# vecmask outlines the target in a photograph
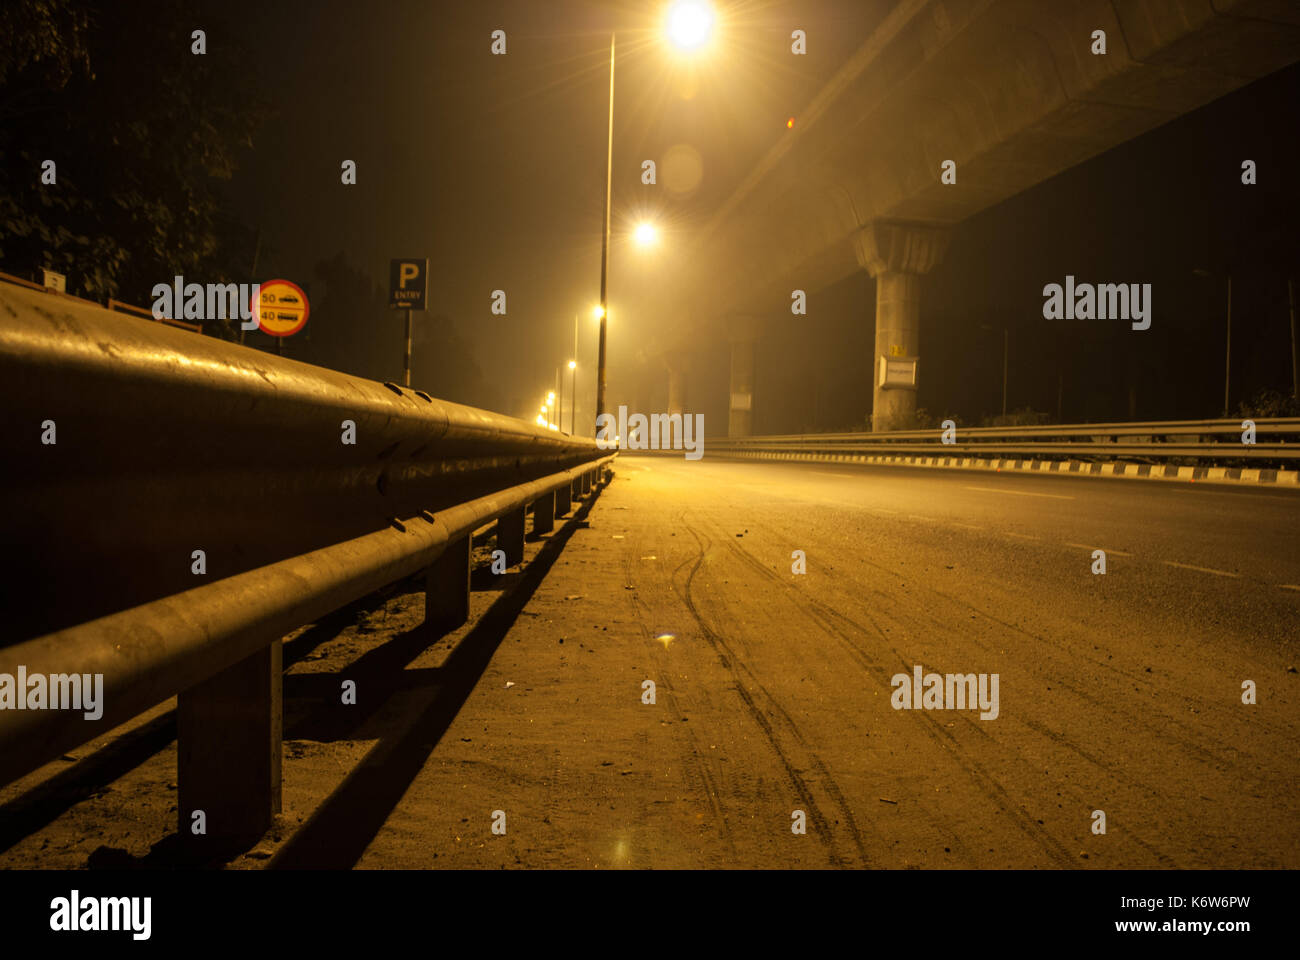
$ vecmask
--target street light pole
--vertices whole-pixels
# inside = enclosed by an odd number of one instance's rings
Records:
[[[1002,400],[1002,416],[1005,418],[1007,411],[1007,390],[1008,368],[1009,336],[1009,329],[1004,327],[1003,379]]]
[[[1300,399],[1300,354],[1297,350],[1297,325],[1294,280],[1288,278],[1288,290],[1290,314],[1291,341],[1293,384],[1293,399]]]
[[[570,434],[573,435],[576,430],[576,360],[570,359],[569,366],[571,373],[571,393],[572,397],[571,410],[571,425]]]
[[[606,363],[608,255],[610,243],[610,215],[612,187],[612,164],[614,99],[615,35],[611,33],[610,62],[610,87],[607,156],[607,175],[604,218],[604,228],[602,238],[600,293],[600,316],[597,382],[597,418],[606,411]]]
[[[1224,419],[1229,416],[1230,355],[1231,351],[1231,323],[1232,301],[1232,279],[1230,273],[1227,278],[1227,294],[1228,298],[1227,309],[1226,339],[1225,350],[1225,379],[1223,413]]]

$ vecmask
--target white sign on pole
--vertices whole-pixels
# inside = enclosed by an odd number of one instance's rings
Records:
[[[879,385],[882,389],[901,388],[908,388],[915,389],[916,382],[918,358],[894,358],[882,356],[880,357],[879,376]]]

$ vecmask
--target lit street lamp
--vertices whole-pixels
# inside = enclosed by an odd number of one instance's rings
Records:
[[[653,224],[647,223],[641,223],[636,228],[634,232],[634,238],[639,245],[644,247],[653,245],[657,239],[657,231]]]
[[[600,303],[596,316],[600,320],[598,350],[596,418],[605,413],[606,377],[607,307],[608,257],[610,242],[610,226],[612,187],[612,162],[614,119],[614,80],[616,35],[611,33],[610,60],[610,85],[607,148],[607,172],[601,258]],[[688,52],[699,50],[710,40],[714,21],[713,11],[707,0],[676,0],[669,9],[665,26],[669,41],[680,50]]]

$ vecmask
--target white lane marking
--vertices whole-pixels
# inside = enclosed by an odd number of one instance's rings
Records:
[[[1108,556],[1112,554],[1119,556],[1129,557],[1133,554],[1126,552],[1107,548],[1103,548],[1080,543],[1068,542],[1064,542],[1065,545],[1090,551],[1098,549],[1104,550]]]
[[[971,486],[965,486],[965,489],[983,492],[991,492],[1015,495],[1066,500],[1072,500],[1076,498],[1071,496],[1012,490],[1000,488],[994,488]]]
[[[1041,538],[1034,536],[1021,534],[1010,532],[1005,532],[1005,535],[1016,538],[1021,539],[1035,541],[1037,541]]]
[[[1240,578],[1241,574],[1216,569],[1203,567],[1165,560],[1160,562],[1170,566],[1232,578]]]
[[[1206,483],[1203,488],[1191,489],[1180,487],[1173,487],[1174,492],[1213,495],[1222,495],[1225,487],[1231,487],[1238,491],[1235,496],[1295,501],[1296,494],[1290,493],[1280,493],[1276,494],[1264,492],[1251,488],[1248,484],[1239,486],[1231,484],[1220,484]]]

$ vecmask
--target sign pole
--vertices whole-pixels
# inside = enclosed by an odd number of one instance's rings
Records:
[[[411,380],[413,326],[413,311],[426,309],[428,259],[393,259],[390,264],[390,307],[404,311],[406,327],[403,385],[410,388]]]
[[[410,387],[412,348],[412,310],[408,307],[405,311],[406,317],[406,340],[405,347],[404,386]]]

